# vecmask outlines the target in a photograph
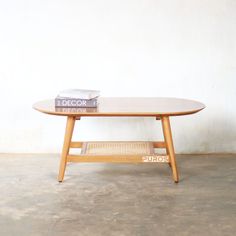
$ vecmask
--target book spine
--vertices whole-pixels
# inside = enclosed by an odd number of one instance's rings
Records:
[[[55,111],[58,112],[78,112],[76,113],[85,112],[97,112],[97,106],[96,108],[94,107],[85,107],[87,108],[83,107],[55,107]]]
[[[81,99],[65,98],[56,98],[55,101],[55,107],[85,107],[83,108],[89,107],[94,108],[92,107],[97,107],[97,99],[91,99],[89,100],[85,99]]]

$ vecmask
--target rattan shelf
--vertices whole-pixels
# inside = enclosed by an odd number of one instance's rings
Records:
[[[159,147],[164,146],[163,143],[159,142],[134,141],[115,141],[111,142],[103,141],[98,142],[72,142],[71,147],[76,148],[81,148],[81,155],[68,155],[68,161],[73,162],[99,162],[130,163],[156,162],[164,162],[169,163],[169,155],[161,155],[155,152],[155,147]]]

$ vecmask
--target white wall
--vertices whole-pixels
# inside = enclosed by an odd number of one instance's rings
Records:
[[[32,104],[38,100],[55,97],[58,91],[67,88],[83,88],[100,89],[103,96],[167,96],[189,98],[202,101],[207,105],[207,109],[195,115],[172,118],[172,125],[176,151],[180,153],[221,152],[236,152],[236,111],[235,107],[236,91],[236,0],[123,0],[119,1],[105,0],[70,0],[6,1],[0,0],[0,103],[1,107],[0,138],[0,152],[60,152],[64,134],[65,118],[42,114],[32,109]],[[82,140],[110,139],[115,140],[149,140],[161,138],[160,124],[151,118],[142,118],[104,119],[89,118],[80,120],[76,127],[76,138]]]

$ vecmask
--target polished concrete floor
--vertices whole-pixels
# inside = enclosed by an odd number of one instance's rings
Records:
[[[79,236],[133,236],[192,235],[209,236],[236,235],[236,155],[193,155],[177,156],[181,180],[179,184],[172,183],[170,170],[167,164],[68,164],[66,174],[65,181],[59,184],[56,180],[59,159],[59,155],[34,155],[0,154],[0,235],[35,236],[43,235],[68,236],[72,235]]]

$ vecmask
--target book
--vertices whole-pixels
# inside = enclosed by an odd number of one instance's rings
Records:
[[[61,97],[57,96],[55,100],[55,107],[74,107],[89,108],[93,108],[97,107],[98,101],[97,103],[97,98],[89,99],[79,99],[71,98]]]
[[[58,96],[61,97],[67,98],[82,99],[92,99],[97,97],[100,96],[100,91],[96,90],[79,89],[66,89],[68,90],[64,90],[60,92],[59,92]]]
[[[55,111],[58,112],[64,112],[71,113],[75,112],[73,113],[77,112],[75,113],[84,112],[88,113],[91,112],[89,113],[97,112],[97,107],[91,108],[93,107],[86,107],[88,108],[82,107],[55,107]]]

